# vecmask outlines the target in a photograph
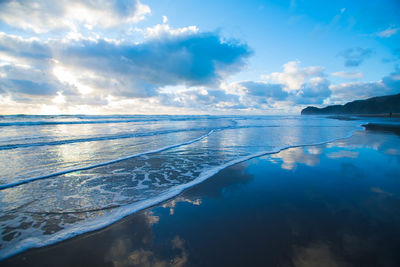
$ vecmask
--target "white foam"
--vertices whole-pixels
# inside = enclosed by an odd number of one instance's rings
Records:
[[[175,186],[167,190],[156,197],[139,201],[137,202],[116,208],[110,212],[107,216],[101,216],[83,221],[75,224],[52,235],[33,237],[27,238],[12,246],[4,248],[0,252],[0,260],[5,259],[28,249],[50,245],[85,233],[101,229],[129,215],[152,206],[176,196],[185,190],[204,181],[213,176],[222,170],[232,165],[246,161],[250,159],[266,155],[276,154],[284,150],[293,148],[314,146],[326,144],[335,141],[351,137],[357,129],[352,131],[344,137],[334,138],[330,140],[326,141],[309,144],[292,145],[280,148],[270,151],[261,152],[246,156],[233,160],[221,165],[202,172],[197,178],[187,183]],[[211,134],[213,132],[209,132],[208,134],[200,138],[196,139],[197,141]],[[193,139],[191,143],[195,142]]]
[[[11,183],[5,184],[0,184],[0,190],[2,190],[13,187],[32,182],[38,180],[46,179],[65,174],[78,171],[86,170],[107,165],[115,163],[132,158],[164,151],[174,148],[194,143],[199,141],[207,137],[212,134],[215,130],[210,130],[207,134],[203,135],[198,138],[185,142],[178,144],[173,145],[164,147],[157,149],[144,152],[120,158],[110,161],[100,163],[79,168],[69,169],[58,172],[53,173],[46,175],[34,177],[26,179],[19,180]]]
[[[24,143],[15,143],[3,145],[0,145],[0,150],[8,150],[20,148],[34,147],[51,146],[63,145],[68,144],[88,142],[99,141],[107,141],[121,139],[125,139],[139,137],[143,137],[176,133],[195,131],[202,131],[211,130],[211,128],[200,127],[200,128],[177,129],[175,130],[165,130],[149,132],[137,132],[126,134],[122,134],[102,136],[88,137],[84,138],[68,139],[49,141],[44,142]]]

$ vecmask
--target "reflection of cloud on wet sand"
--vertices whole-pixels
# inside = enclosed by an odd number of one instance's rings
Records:
[[[398,149],[390,148],[386,150],[385,153],[389,155],[394,155],[399,156],[400,154],[400,150]]]
[[[345,158],[357,158],[359,154],[359,152],[351,151],[347,151],[343,150],[341,151],[331,152],[325,155],[328,157],[332,159]]]
[[[393,196],[393,194],[385,191],[378,187],[374,187],[370,189],[372,192],[385,196]]]
[[[400,163],[400,150],[395,148],[399,141],[399,137],[391,134],[375,132],[367,131],[368,132],[363,131],[357,132],[351,137],[347,139],[341,140],[326,144],[326,148],[342,148],[346,149],[355,150],[363,149],[363,153],[365,153],[365,149],[371,149],[375,151],[383,153],[395,157]]]
[[[154,215],[154,212],[150,210],[150,211],[145,212],[146,219],[149,225],[151,225],[155,224],[159,222],[160,218],[159,216]]]
[[[295,248],[294,250],[293,265],[297,267],[322,267],[320,266],[329,267],[334,267],[345,266],[344,262],[338,261],[332,253],[328,245],[321,243],[314,243],[307,247],[299,248]]]
[[[324,150],[319,146],[314,146],[312,147],[308,147],[304,149],[306,150],[308,154],[314,155],[318,155],[322,154],[322,150]]]
[[[177,203],[182,202],[186,202],[197,206],[201,205],[201,200],[202,199],[198,198],[194,200],[189,199],[182,196],[179,196],[166,203],[161,206],[164,208],[170,208],[170,215],[172,215],[174,214],[174,210]]]
[[[326,147],[328,148],[332,148],[334,147],[351,149],[366,148],[371,148],[377,151],[384,151],[384,154],[388,146],[393,147],[390,143],[390,139],[394,141],[393,136],[383,133],[377,133],[361,131],[362,132],[357,132],[351,137],[347,139],[335,141],[327,144]]]
[[[188,255],[184,247],[184,242],[179,236],[175,236],[175,237],[172,241],[172,247],[181,251],[181,255],[179,256],[174,257],[170,266],[175,266],[177,267],[184,266],[188,259]]]
[[[355,132],[353,136],[347,139],[338,140],[327,144],[326,145],[327,148],[331,148],[335,147],[342,148],[351,148],[349,149],[366,148],[364,147],[372,148],[377,151],[384,142],[385,142],[385,138],[382,138],[383,135],[379,134],[375,134],[367,133],[363,131],[359,131],[361,132]]]
[[[274,163],[281,163],[275,159],[282,159],[281,168],[288,170],[294,170],[297,166],[297,164],[305,164],[308,166],[313,166],[317,165],[320,161],[320,156],[322,153],[322,148],[315,146],[316,147],[303,148],[301,147],[288,149],[280,152],[280,153],[272,155],[270,157]]]
[[[128,238],[124,239],[119,239],[115,241],[109,252],[109,257],[113,263],[115,267],[129,266],[162,267],[171,266],[176,267],[180,267],[185,265],[188,260],[188,254],[185,249],[183,240],[179,236],[175,236],[171,243],[171,249],[179,251],[179,253],[172,258],[163,259],[156,255],[154,251],[142,248],[138,249],[132,249],[132,244]]]

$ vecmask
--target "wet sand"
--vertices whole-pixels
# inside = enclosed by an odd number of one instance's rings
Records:
[[[356,116],[363,117],[372,117],[389,118],[400,118],[400,113],[392,113],[391,115],[388,113],[385,113],[381,114],[361,114]]]
[[[190,189],[170,200],[128,217],[102,230],[77,237],[52,246],[28,251],[2,262],[2,266],[400,266],[400,226],[400,137],[387,130],[378,128],[358,132],[351,138],[319,146],[289,149],[276,154],[253,159],[227,168],[208,180]]]

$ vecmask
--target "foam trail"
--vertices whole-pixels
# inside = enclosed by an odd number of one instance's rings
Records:
[[[144,155],[160,152],[170,149],[190,144],[198,141],[205,138],[214,132],[219,131],[231,129],[252,128],[259,128],[278,127],[282,126],[269,125],[265,126],[251,125],[253,126],[236,126],[238,127],[231,126],[216,128],[212,130],[208,133],[196,139],[186,142],[179,144],[168,146],[158,149],[144,152],[109,161],[87,166],[79,168],[69,169],[53,173],[46,175],[29,178],[18,180],[12,183],[4,184],[0,184],[0,190],[2,190],[13,187],[32,182],[38,180],[50,178],[61,175],[77,171],[86,170],[107,165],[119,162],[128,159]],[[316,126],[310,125],[309,127],[320,127]],[[196,130],[201,130],[204,128],[199,128]],[[189,131],[195,131],[193,128]],[[339,127],[337,126],[331,126],[334,127]]]
[[[233,129],[252,128],[282,127],[281,126],[271,125],[264,125],[262,126],[258,125],[238,126],[234,126],[238,123],[232,120],[232,122],[236,124],[233,126],[229,126],[216,128],[203,127],[205,128],[194,128],[174,130],[157,131],[148,133],[137,133],[118,135],[103,136],[86,138],[69,139],[53,141],[44,142],[28,143],[10,144],[6,145],[0,145],[0,150],[8,150],[22,148],[42,146],[54,146],[67,144],[87,142],[98,141],[107,141],[112,140],[125,139],[137,137],[145,137],[150,136],[184,132],[208,130],[209,131],[212,129],[216,131],[219,130]],[[327,127],[341,127],[339,126],[324,126]],[[310,125],[307,127],[320,127],[316,126]]]
[[[124,119],[122,120],[94,120],[72,121],[36,121],[14,122],[6,122],[0,123],[0,127],[13,126],[29,126],[50,125],[66,125],[87,124],[98,124],[117,123],[121,123],[142,122],[149,122],[166,121],[168,120],[156,119]],[[174,120],[179,122],[179,119]]]
[[[76,143],[86,142],[112,140],[120,139],[124,139],[138,137],[142,137],[158,135],[174,133],[193,131],[210,130],[210,128],[193,128],[191,129],[184,129],[174,130],[158,131],[147,133],[139,133],[119,135],[94,137],[86,138],[70,139],[54,141],[45,142],[29,143],[16,144],[4,145],[0,145],[0,150],[6,150],[19,148],[23,148],[35,146],[50,146],[67,144]]]
[[[79,117],[78,118],[87,120],[73,121],[20,121],[4,122],[0,122],[0,127],[15,126],[28,126],[51,125],[64,125],[87,124],[96,124],[119,123],[144,122],[155,122],[178,121],[193,121],[200,120],[219,119],[216,117],[208,117],[210,116],[202,117],[191,117],[193,116],[185,117],[180,117],[176,118],[168,116],[163,116],[147,119],[143,117],[137,117],[129,118],[129,116],[126,118],[118,116],[110,116],[111,119],[107,119],[103,120],[98,117],[94,116],[89,116]],[[42,116],[31,116],[18,116],[16,117],[35,118],[39,118]],[[222,116],[221,119],[227,118]],[[69,117],[74,117],[72,116],[66,116]],[[59,117],[62,118],[63,116]]]
[[[181,193],[185,190],[204,181],[220,172],[222,170],[228,167],[260,156],[276,154],[288,149],[302,147],[317,146],[344,139],[351,137],[358,129],[351,131],[346,136],[316,143],[295,145],[283,147],[272,151],[266,151],[257,153],[236,159],[219,166],[213,168],[201,173],[196,179],[190,182],[176,186],[160,194],[159,196],[123,206],[117,208],[105,217],[99,217],[79,223],[70,228],[62,230],[51,236],[41,237],[36,237],[28,238],[22,241],[14,247],[4,249],[0,251],[0,260],[3,260],[24,251],[28,249],[46,246],[57,243],[70,238],[89,232],[104,228],[127,216],[139,211],[150,207],[174,197]]]
[[[224,126],[226,127],[213,128],[207,127],[193,128],[173,130],[157,131],[146,133],[137,133],[118,135],[102,136],[86,138],[69,139],[53,141],[46,142],[28,143],[12,144],[4,145],[0,145],[0,150],[8,150],[13,149],[30,147],[39,146],[51,146],[68,144],[75,143],[87,142],[98,141],[107,141],[111,140],[124,139],[138,137],[143,137],[174,133],[186,132],[197,131],[233,129],[248,128],[279,127],[277,126],[237,126],[239,127],[233,126]]]
[[[4,184],[0,185],[0,191],[5,189],[14,187],[33,182],[39,180],[46,179],[65,174],[73,172],[78,171],[86,170],[111,164],[136,157],[160,152],[174,148],[194,143],[199,141],[207,137],[215,131],[213,129],[206,134],[195,139],[182,143],[164,147],[157,149],[136,154],[121,158],[110,161],[104,162],[98,164],[86,166],[81,168],[69,169],[63,171],[52,173],[47,175],[39,176],[17,181],[12,183]]]

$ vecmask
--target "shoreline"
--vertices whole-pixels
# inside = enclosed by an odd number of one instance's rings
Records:
[[[155,198],[147,199],[133,204],[120,207],[116,210],[117,216],[110,216],[112,220],[105,220],[102,218],[92,221],[87,221],[73,229],[79,228],[78,230],[60,231],[58,235],[52,236],[44,243],[40,240],[33,239],[33,246],[29,243],[13,253],[10,253],[2,258],[0,256],[0,262],[19,255],[26,252],[26,251],[44,248],[58,244],[80,236],[105,229],[131,215],[161,204],[177,197],[185,191],[212,178],[220,172],[237,164],[268,155],[278,154],[289,149],[304,147],[318,146],[350,138],[357,132],[362,130],[362,125],[360,125],[358,129],[353,130],[343,137],[334,138],[334,139],[311,144],[305,144],[289,146],[266,152],[261,152],[240,158],[237,159],[220,166],[211,169],[194,180],[188,183],[177,186],[168,190]],[[85,228],[82,232],[80,228]],[[207,136],[211,133],[209,133],[204,136]]]
[[[265,157],[273,157],[273,155],[285,154],[289,151],[298,149],[305,149],[305,147],[295,146],[297,147],[288,148],[275,153],[256,157],[246,161],[232,165],[224,169],[222,169],[211,177],[212,179],[207,179],[201,183],[200,183],[185,190],[177,195],[170,198],[162,202],[152,205],[133,214],[128,215],[121,219],[104,228],[80,235],[74,237],[55,244],[39,248],[30,249],[21,253],[8,258],[4,260],[4,264],[19,262],[25,258],[44,253],[46,256],[46,251],[51,250],[63,249],[72,243],[74,244],[77,242],[81,244],[85,241],[81,241],[91,237],[92,236],[101,236],[103,232],[107,232],[121,224],[123,224],[132,217],[144,216],[143,214],[151,213],[155,210],[170,205],[186,195],[190,192],[195,191],[199,188],[203,187],[205,183],[207,184],[215,182],[216,177],[220,176],[221,173],[225,173],[237,168],[239,166],[251,164],[253,161],[257,161]],[[339,141],[326,142],[325,144],[309,145],[306,147],[316,147],[325,146],[330,143],[339,143],[344,140]],[[362,133],[368,135],[370,131],[360,131],[355,134]],[[354,135],[349,137],[354,139]],[[374,134],[377,131],[373,131]]]
[[[301,115],[304,116],[325,116],[328,118],[342,120],[358,120],[361,118],[376,118],[395,119],[400,118],[400,113],[394,113],[390,116],[389,114],[385,113],[383,114],[319,114]]]

